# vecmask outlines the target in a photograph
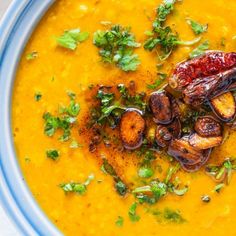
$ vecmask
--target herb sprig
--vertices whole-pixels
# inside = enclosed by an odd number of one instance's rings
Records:
[[[209,49],[210,45],[209,41],[207,40],[202,43],[189,54],[191,55],[189,55],[191,59],[192,59],[201,55],[205,53],[205,51]]]
[[[111,164],[107,161],[108,160],[104,158],[103,161],[103,165],[101,166],[101,170],[106,174],[108,174],[112,176],[115,182],[115,186],[116,190],[119,195],[123,196],[127,193],[128,189],[128,187],[126,185],[117,174],[115,170]]]
[[[236,170],[236,160],[233,158],[228,158],[224,160],[224,162],[220,165],[208,165],[205,170],[206,170],[207,173],[214,178],[216,182],[226,183],[228,185],[230,182],[232,174],[233,173],[231,172]],[[219,185],[222,187],[224,186]],[[218,189],[218,188],[219,187],[215,188]]]
[[[65,193],[76,193],[80,195],[84,195],[86,193],[87,187],[91,182],[94,178],[94,175],[92,174],[90,175],[89,175],[88,179],[83,183],[79,183],[73,182],[60,184],[59,187],[63,190],[64,190]]]
[[[135,202],[130,206],[128,214],[130,219],[132,222],[136,222],[140,220],[140,216],[138,215],[137,215],[136,211],[137,207],[137,203]]]
[[[135,71],[140,63],[138,55],[133,53],[133,49],[141,46],[141,43],[136,42],[135,37],[130,31],[130,28],[124,28],[119,25],[113,25],[109,30],[103,31],[100,30],[94,33],[94,45],[101,49],[99,52],[103,62],[111,64],[114,64],[124,71],[128,72],[129,71]]]
[[[144,112],[146,112],[145,111],[147,107],[147,103],[145,102],[145,98],[146,94],[144,93],[138,93],[132,94],[130,93],[128,88],[123,84],[119,84],[117,87],[118,93],[119,91],[120,96],[115,96],[115,93],[108,92],[101,89],[98,90],[96,97],[100,102],[100,106],[93,109],[92,111],[95,116],[93,120],[97,123],[102,124],[107,124],[112,128],[116,127],[117,123],[120,119],[120,118],[124,111],[128,108],[136,108]]]
[[[54,149],[49,149],[51,150],[47,150],[46,153],[47,157],[53,160],[57,160],[59,158],[60,154],[60,153],[58,150]]]
[[[74,50],[76,49],[79,43],[83,42],[88,39],[89,35],[89,33],[87,32],[81,32],[80,29],[72,29],[64,32],[61,36],[56,39],[59,46],[63,47],[67,49]]]
[[[151,32],[147,32],[145,33],[149,36],[148,38],[144,44],[144,48],[147,50],[152,51],[155,49],[157,49],[159,60],[162,61],[166,60],[171,54],[174,49],[179,45],[187,45],[189,46],[194,44],[200,41],[201,39],[200,37],[195,39],[191,41],[181,41],[178,34],[174,32],[170,26],[165,26],[165,23],[168,16],[169,15],[173,12],[174,8],[174,4],[176,3],[176,0],[164,0],[164,1],[157,9],[157,16],[154,22],[153,23],[153,29]]]
[[[179,187],[179,183],[175,183],[170,180],[172,179],[174,174],[178,171],[180,167],[178,163],[176,166],[172,166],[168,169],[166,177],[164,181],[161,181],[157,179],[151,181],[149,185],[142,186],[137,188],[133,190],[133,193],[139,201],[140,203],[144,203],[145,202],[150,204],[154,204],[157,202],[169,192],[170,193],[174,193],[179,196],[183,195],[188,191],[188,187],[186,185],[184,188],[180,189]]]
[[[190,19],[187,19],[187,23],[191,26],[191,28],[196,35],[198,35],[203,33],[207,31],[208,27],[207,23],[206,25],[203,25],[197,22]]]
[[[57,130],[62,130],[63,132],[62,136],[58,139],[61,141],[67,141],[70,139],[71,133],[71,129],[76,122],[80,109],[80,105],[79,104],[75,102],[75,100],[71,98],[71,99],[70,103],[68,107],[63,106],[59,108],[59,115],[54,117],[51,113],[47,112],[43,115],[43,118],[45,122],[44,128],[44,132],[46,136],[53,137]]]
[[[158,77],[160,77],[152,84],[147,84],[147,88],[153,90],[154,90],[158,88],[163,84],[167,77],[167,74],[163,73],[158,73]]]

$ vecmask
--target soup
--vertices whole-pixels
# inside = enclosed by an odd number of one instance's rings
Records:
[[[236,135],[228,121],[219,122],[219,117],[209,111],[209,104],[200,107],[214,116],[213,120],[224,127],[224,133],[205,164],[198,170],[191,172],[181,167],[173,152],[167,151],[155,142],[155,148],[151,148],[146,144],[151,140],[142,137],[149,128],[144,126],[141,109],[148,109],[149,115],[145,123],[155,128],[147,102],[153,92],[162,91],[177,64],[191,57],[201,56],[205,49],[227,52],[235,51],[235,23],[236,2],[232,0],[204,1],[185,0],[180,2],[163,4],[160,0],[139,0],[135,2],[130,0],[86,0],[80,1],[58,0],[42,19],[28,43],[22,56],[14,85],[12,108],[12,126],[15,146],[20,165],[26,182],[39,205],[54,224],[66,235],[173,235],[215,235],[225,235],[226,228],[228,236],[236,234],[234,227],[236,210],[234,164],[233,156],[236,156],[235,141]],[[188,120],[192,124],[182,125],[182,133],[192,132],[191,127],[198,117],[205,116],[200,112],[190,108],[181,99],[179,106],[186,110],[189,115]],[[225,97],[211,102],[215,108],[233,103],[232,99]],[[120,135],[120,126],[123,127],[123,141]],[[116,118],[122,116],[123,125]],[[95,112],[103,112],[103,118]],[[181,96],[178,91],[176,100]],[[124,114],[128,113],[127,117],[124,121]],[[136,132],[132,134],[130,127]]]

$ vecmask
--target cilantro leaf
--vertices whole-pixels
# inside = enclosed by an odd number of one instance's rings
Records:
[[[113,177],[113,178],[115,182],[115,187],[117,191],[118,194],[119,192],[119,195],[124,196],[126,194],[128,189],[124,182],[123,182],[117,174],[115,170],[111,164],[110,165],[108,161],[106,160],[108,159],[103,159],[103,165],[101,166],[101,170],[106,174],[108,174]]]
[[[127,187],[120,179],[115,185],[116,189],[119,194],[119,195],[124,196],[127,192]]]
[[[189,56],[190,56],[191,59],[199,56],[205,53],[206,50],[208,50],[210,45],[208,40],[205,41],[192,51]]]
[[[100,99],[102,106],[107,106],[111,104],[111,103],[114,99],[114,94],[112,93],[106,93],[101,90],[98,90],[97,97],[99,99]]]
[[[175,48],[179,45],[192,45],[198,42],[199,42],[200,38],[195,39],[191,41],[186,41],[186,42],[179,39],[179,35],[175,32],[174,32],[170,26],[165,26],[165,24],[167,17],[174,9],[174,5],[176,2],[176,0],[164,0],[162,4],[161,3],[157,9],[157,15],[155,21],[153,22],[153,26],[152,35],[149,31],[148,33],[148,37],[144,44],[144,48],[147,50],[152,51],[156,48],[157,49],[159,61],[162,62],[168,58],[172,53]]]
[[[107,161],[107,159],[103,159],[103,164],[101,168],[102,171],[106,174],[108,174],[114,177],[117,176],[117,175],[112,165],[108,163],[110,162]]]
[[[132,192],[139,201],[140,203],[144,203],[145,202],[149,204],[154,204],[169,193],[174,193],[179,196],[185,195],[184,194],[189,190],[187,186],[183,187],[185,188],[179,189],[179,182],[172,183],[171,180],[174,174],[179,170],[180,166],[178,163],[176,166],[172,166],[168,169],[166,177],[162,182],[158,180],[153,180],[147,185],[135,188]],[[151,177],[151,173],[147,172],[145,171],[141,176],[142,177],[144,176]],[[140,176],[140,172],[139,175]]]
[[[124,71],[127,72],[129,71],[133,71],[137,70],[138,65],[140,65],[140,61],[138,55],[134,54],[133,55],[129,54],[124,54],[118,62],[119,67]]]
[[[153,182],[151,186],[151,191],[158,200],[162,197],[166,195],[167,191],[167,187],[166,184],[165,184],[161,182],[159,182],[153,181]]]
[[[81,32],[80,29],[73,29],[71,30],[66,31],[59,37],[57,37],[57,42],[59,46],[72,50],[75,50],[77,47],[78,43],[80,43],[88,39],[89,35],[89,33],[87,32]]]
[[[169,1],[165,1],[158,7],[157,11],[159,19],[157,19],[161,22],[167,21],[166,20],[167,16],[174,10],[174,5],[176,1],[177,0],[167,0]]]
[[[57,160],[58,159],[60,154],[58,150],[54,149],[50,149],[52,150],[47,150],[46,153],[47,157],[53,160]]]
[[[193,31],[196,35],[198,35],[202,33],[207,31],[208,27],[207,23],[206,25],[202,25],[199,23],[190,19],[188,19],[187,22],[191,27]]]
[[[70,145],[70,148],[75,149],[81,147],[83,147],[83,145],[79,143],[75,140],[73,140]]]
[[[52,137],[58,129],[63,131],[63,133],[59,140],[64,142],[69,140],[71,135],[71,129],[76,121],[76,117],[78,116],[80,109],[80,105],[73,100],[71,100],[69,106],[67,107],[60,107],[59,114],[59,116],[54,116],[50,113],[48,112],[43,115],[43,119],[45,120],[44,131],[44,132],[47,136]]]
[[[167,74],[162,73],[158,73],[159,77],[159,79],[158,79],[152,84],[147,84],[147,88],[153,90],[157,89],[165,80],[167,78]]]
[[[163,220],[169,223],[181,224],[187,221],[181,216],[181,214],[179,210],[173,210],[169,208],[165,208],[163,211],[157,210],[153,210],[151,211],[153,215],[157,218],[158,222],[163,222]]]
[[[124,218],[120,216],[118,216],[118,218],[115,223],[117,225],[115,226],[122,227],[124,222]]]
[[[120,93],[123,100],[124,105],[127,107],[134,107],[142,111],[145,111],[147,106],[146,101],[145,103],[145,98],[146,94],[142,92],[141,93],[137,93],[132,95],[130,94],[127,87],[126,88],[124,84],[119,84],[117,87]]]
[[[81,43],[82,42],[86,41],[89,37],[89,33],[87,32],[80,32],[77,37],[77,41]]]
[[[78,115],[80,111],[80,105],[73,100],[72,99],[68,108],[67,107],[67,112],[70,116],[74,117],[78,116]]]
[[[42,96],[43,95],[39,92],[35,93],[34,98],[36,102],[37,100],[37,102],[41,100]]]
[[[62,140],[60,141],[67,141],[70,137],[70,128],[72,123],[74,123],[75,122],[69,119],[71,118],[67,116],[61,117],[57,117],[53,116],[49,113],[45,113],[43,116],[45,123],[44,132],[47,136],[52,137],[58,129],[59,129],[63,130],[63,134],[60,139]]]
[[[136,41],[134,35],[131,33],[129,28],[124,28],[119,25],[113,25],[109,30],[103,31],[99,30],[94,33],[94,45],[100,48],[99,53],[101,57],[103,62],[106,63],[114,64],[124,71],[128,72],[129,71],[135,71],[140,63],[139,56],[133,53],[133,49],[141,46]]]
[[[186,221],[181,215],[179,211],[176,211],[169,208],[165,208],[163,214],[164,219],[170,222],[177,223],[184,223]]]
[[[87,187],[91,182],[94,178],[94,176],[92,173],[84,183],[77,183],[73,182],[69,183],[61,184],[58,186],[63,189],[65,193],[76,193],[80,195],[84,195],[86,193],[87,189]]]
[[[144,178],[148,178],[152,177],[154,173],[152,169],[147,167],[141,167],[138,172],[139,177]]]
[[[98,122],[103,122],[105,118],[108,118],[114,111],[119,109],[120,110],[125,110],[125,108],[118,102],[114,103],[114,101],[115,95],[112,93],[107,93],[99,89],[96,97],[100,100],[101,106],[101,115],[98,119]]]
[[[128,214],[130,219],[132,222],[136,222],[140,220],[140,216],[138,214],[137,216],[136,209],[137,207],[137,203],[136,202],[134,203],[130,206]]]
[[[173,192],[178,196],[182,196],[187,192],[189,188],[187,186],[181,189],[175,189],[174,187]]]
[[[26,58],[28,61],[33,60],[38,57],[38,52],[37,51],[33,51],[33,52],[27,54],[26,57]]]
[[[172,12],[174,8],[175,0],[171,0],[169,1],[165,1],[161,4],[159,6],[157,9],[157,16],[154,22],[153,23],[153,35],[149,34],[150,35],[151,35],[146,41],[144,44],[144,48],[147,50],[151,51],[159,45],[160,45],[161,49],[161,54],[163,54],[159,57],[166,59],[167,55],[170,55],[178,40],[178,35],[174,33],[170,27],[168,26],[164,26],[164,24],[166,20],[168,15]]]
[[[76,94],[75,93],[71,91],[67,91],[67,94],[71,100],[75,100],[76,98]]]
[[[85,185],[80,183],[76,183],[72,182],[73,183],[61,184],[60,186],[64,191],[66,193],[73,192],[77,193],[81,195],[85,194],[86,190],[86,186]]]

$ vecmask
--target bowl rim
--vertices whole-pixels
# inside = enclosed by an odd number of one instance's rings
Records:
[[[36,235],[43,235],[58,236],[62,234],[49,220],[39,207],[30,191],[25,183],[24,178],[20,170],[15,151],[12,132],[11,117],[12,90],[16,72],[21,55],[28,40],[35,27],[44,14],[55,1],[56,0],[46,0],[42,1],[28,0],[13,0],[13,1],[7,11],[0,23],[0,103],[0,131],[1,135],[0,150],[0,202],[6,212],[10,218],[15,224],[20,234],[33,236]]]

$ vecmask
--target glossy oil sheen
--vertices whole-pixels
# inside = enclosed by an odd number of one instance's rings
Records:
[[[169,195],[150,209],[162,209],[166,207],[180,211],[186,222],[181,224],[158,222],[156,218],[147,211],[148,206],[140,206],[137,211],[141,218],[139,222],[133,223],[129,220],[128,210],[134,199],[132,195],[122,198],[114,191],[112,178],[103,174],[100,170],[97,158],[89,153],[87,140],[78,134],[78,130],[73,130],[73,137],[83,144],[82,148],[72,150],[67,143],[61,143],[55,138],[47,138],[43,132],[44,123],[42,117],[43,113],[49,111],[56,114],[59,104],[68,104],[69,100],[66,91],[70,90],[76,92],[81,108],[78,124],[83,124],[88,110],[88,104],[86,97],[89,83],[114,85],[135,80],[140,91],[146,89],[146,84],[156,80],[156,54],[148,53],[141,48],[136,51],[140,56],[142,63],[136,73],[123,73],[118,69],[111,66],[104,66],[100,61],[97,49],[92,43],[92,33],[99,29],[105,29],[100,22],[106,21],[132,27],[138,41],[143,42],[145,38],[144,31],[150,30],[156,7],[160,2],[155,0],[99,0],[85,0],[81,1],[67,0],[59,0],[50,10],[40,23],[29,42],[22,57],[14,87],[12,110],[13,133],[15,145],[21,168],[31,191],[39,204],[48,216],[65,235],[100,235],[107,236],[114,235],[118,236],[125,235],[148,235],[182,235],[225,235],[226,229],[229,236],[236,235],[235,223],[236,205],[236,176],[232,178],[231,184],[222,190],[220,194],[213,192],[215,183],[202,171],[192,174],[182,172],[178,174],[182,181],[190,186],[189,192],[183,197]],[[183,40],[190,40],[195,37],[186,22],[187,17],[209,25],[208,32],[203,35],[203,39],[209,39],[212,49],[230,51],[236,51],[236,42],[232,39],[235,34],[236,22],[234,21],[236,10],[236,2],[232,0],[227,1],[219,0],[198,1],[192,0],[184,0],[176,5],[176,12],[169,18],[168,23],[172,24]],[[57,47],[55,37],[61,34],[65,29],[79,28],[83,31],[90,32],[90,39],[79,45],[75,52],[68,51]],[[90,173],[94,173],[97,179],[90,184],[85,196],[72,195],[65,195],[58,185],[64,182],[85,180]],[[123,160],[121,154],[113,152],[112,157],[117,160],[123,178],[131,180],[135,177],[137,168],[135,158],[128,156]],[[215,150],[209,162],[219,162],[227,157],[236,156],[235,140],[236,136],[233,132],[223,146]],[[170,72],[174,64],[185,59],[193,48],[189,47],[182,47],[176,50],[164,69]],[[56,162],[46,159],[45,151],[51,148],[59,149],[61,153],[60,159]],[[26,54],[33,51],[38,51],[39,57],[32,61],[26,61]],[[119,228],[114,224],[118,216],[124,217],[124,226]],[[212,198],[210,203],[203,203],[200,198],[204,194],[208,194]],[[43,96],[39,102],[34,101],[34,96],[39,90]],[[225,46],[221,45],[222,38],[225,38]],[[163,165],[167,167],[165,162],[158,159]],[[101,154],[108,151],[101,149]]]

